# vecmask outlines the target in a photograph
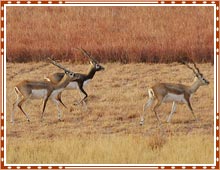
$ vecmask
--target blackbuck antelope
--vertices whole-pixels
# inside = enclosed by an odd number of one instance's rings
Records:
[[[58,119],[61,120],[61,111],[59,107],[60,102],[62,104],[58,97],[58,94],[63,91],[70,81],[78,80],[78,76],[73,72],[68,70],[59,64],[54,61],[50,59],[49,59],[51,63],[63,70],[65,71],[65,73],[61,81],[60,81],[56,84],[50,82],[44,81],[33,81],[25,80],[21,82],[15,86],[15,91],[17,95],[17,99],[15,103],[13,105],[13,109],[11,115],[11,121],[13,124],[14,120],[14,111],[15,113],[17,107],[21,110],[26,117],[29,122],[30,120],[28,114],[23,110],[22,105],[25,101],[32,99],[43,99],[43,109],[41,115],[41,121],[43,118],[43,116],[48,99],[52,100],[55,104],[57,106],[58,114]]]
[[[187,86],[182,84],[160,83],[155,84],[154,86],[148,89],[148,92],[149,98],[145,105],[143,107],[143,113],[141,116],[140,125],[143,125],[145,116],[146,114],[146,109],[151,106],[154,102],[156,99],[157,101],[156,105],[152,109],[155,114],[158,121],[159,122],[160,122],[159,117],[156,110],[162,103],[167,102],[173,102],[172,108],[169,116],[166,122],[170,122],[172,116],[176,109],[176,103],[182,103],[187,104],[188,107],[196,120],[198,120],[197,119],[192,108],[190,101],[190,99],[194,93],[198,90],[199,87],[204,85],[208,85],[210,83],[203,76],[199,69],[196,65],[197,64],[193,63],[194,67],[195,68],[193,68],[186,63],[184,61],[183,65],[184,63],[188,68],[192,70],[195,75],[195,78],[193,83],[191,86]]]
[[[84,89],[84,87],[94,76],[97,71],[105,70],[103,66],[99,64],[99,62],[92,57],[87,51],[81,48],[76,48],[79,50],[87,57],[90,59],[90,66],[89,70],[87,74],[76,73],[79,77],[79,79],[71,81],[66,87],[65,89],[71,90],[72,89],[79,89],[81,93],[80,94],[84,93],[84,97],[76,104],[84,103],[82,104],[85,104],[85,100],[88,96],[88,95]],[[53,83],[57,83],[61,81],[64,75],[64,73],[55,73],[50,76],[47,77],[46,80],[51,82]],[[63,103],[61,99],[61,91],[58,96],[60,101]]]

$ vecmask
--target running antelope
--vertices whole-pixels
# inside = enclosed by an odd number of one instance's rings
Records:
[[[13,109],[11,115],[11,121],[13,124],[14,120],[14,111],[15,113],[17,107],[21,110],[26,117],[29,122],[30,120],[28,114],[23,110],[22,105],[22,104],[28,100],[33,99],[43,99],[43,109],[41,115],[41,121],[43,118],[43,116],[48,99],[52,100],[57,107],[58,113],[58,119],[61,120],[61,111],[59,107],[60,102],[62,104],[58,97],[58,94],[63,91],[70,81],[74,81],[79,77],[73,72],[68,70],[62,66],[51,59],[49,59],[52,64],[56,66],[65,71],[65,73],[62,79],[59,83],[55,84],[50,82],[44,81],[33,81],[25,80],[21,82],[15,86],[15,91],[17,95],[17,99],[15,103],[13,105]]]
[[[144,122],[144,118],[146,114],[146,109],[151,106],[154,102],[156,99],[157,101],[156,105],[153,108],[153,112],[154,112],[158,121],[159,122],[160,122],[159,117],[156,110],[162,103],[167,102],[173,102],[172,108],[169,116],[166,122],[170,122],[172,116],[176,109],[176,103],[182,103],[187,104],[188,107],[196,120],[198,120],[197,119],[192,108],[190,101],[190,99],[194,93],[198,90],[199,87],[204,85],[208,85],[210,83],[203,76],[196,64],[194,63],[193,62],[194,68],[190,67],[187,63],[183,62],[188,68],[192,70],[195,75],[195,77],[194,81],[191,86],[187,86],[182,84],[160,83],[156,84],[152,87],[148,89],[148,92],[149,98],[147,102],[144,106],[143,109],[143,113],[141,117],[140,124],[142,126]]]
[[[90,66],[89,70],[87,74],[76,73],[79,77],[79,79],[71,81],[66,87],[65,89],[71,90],[72,89],[76,89],[80,90],[81,94],[83,93],[85,96],[77,103],[80,104],[82,103],[85,104],[85,100],[88,96],[88,95],[84,89],[84,87],[94,76],[97,71],[105,70],[103,66],[99,64],[99,62],[92,57],[87,51],[81,48],[76,48],[79,50],[87,57],[90,59]],[[56,83],[60,82],[64,75],[64,73],[55,73],[50,76],[47,77],[46,80],[52,82],[52,83]],[[61,91],[58,96],[60,101],[63,103],[61,99]]]

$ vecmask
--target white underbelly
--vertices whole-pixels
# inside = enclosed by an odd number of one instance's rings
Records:
[[[89,79],[85,81],[84,80],[83,86],[86,86],[90,81],[90,79]]]
[[[30,97],[32,99],[40,99],[44,98],[44,100],[47,96],[47,90],[43,89],[38,90],[34,89],[36,90],[32,90],[32,93]],[[50,96],[49,98],[53,98],[57,96],[58,94],[64,90],[63,87],[62,89],[58,89],[53,91]]]
[[[36,99],[45,98],[47,95],[47,90],[43,89],[39,89],[39,90],[34,89],[33,91],[32,89],[32,93],[30,97],[32,99]]]
[[[76,82],[70,82],[66,87],[66,89],[77,89],[78,87],[78,83]]]
[[[66,87],[66,89],[78,89],[79,88],[78,83],[74,81],[75,82],[70,82]],[[89,83],[90,79],[85,81],[84,80],[83,87],[84,87]]]
[[[63,88],[55,90],[54,90],[50,96],[50,98],[54,98],[55,97],[61,92],[65,89]]]
[[[177,95],[177,94],[168,93],[164,98],[164,102],[173,102],[173,101],[181,103],[186,103],[186,99],[184,98],[184,94]]]

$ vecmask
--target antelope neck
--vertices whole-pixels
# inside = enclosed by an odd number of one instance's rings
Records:
[[[91,79],[93,78],[96,72],[97,71],[93,68],[90,68],[90,69],[86,77],[86,80]]]
[[[70,79],[65,73],[63,77],[61,80],[58,84],[54,85],[54,88],[57,89],[64,87],[68,85],[69,81],[66,80],[69,79]]]
[[[190,93],[195,93],[198,89],[200,86],[200,82],[199,81],[195,81],[189,88]]]

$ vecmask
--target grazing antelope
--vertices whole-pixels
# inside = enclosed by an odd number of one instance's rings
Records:
[[[62,103],[58,98],[58,94],[63,91],[70,81],[74,81],[79,77],[73,72],[68,70],[62,66],[51,59],[50,58],[50,62],[61,69],[65,71],[65,73],[62,79],[59,83],[55,84],[50,82],[42,81],[33,81],[25,80],[21,82],[15,86],[15,91],[17,95],[17,99],[15,103],[13,105],[13,109],[11,115],[11,121],[13,124],[14,120],[14,111],[15,113],[17,107],[21,110],[26,117],[29,122],[30,120],[28,114],[23,110],[22,105],[25,101],[32,99],[43,99],[43,109],[41,115],[41,119],[43,119],[43,116],[48,99],[50,99],[54,102],[57,107],[58,113],[58,119],[61,120],[61,111],[59,108],[59,104]]]
[[[151,106],[154,102],[156,99],[157,101],[156,105],[153,108],[153,112],[154,112],[158,121],[159,123],[160,121],[156,110],[162,103],[167,102],[173,102],[172,108],[169,116],[166,122],[170,122],[172,116],[176,109],[176,103],[184,103],[188,106],[196,121],[197,119],[192,108],[190,101],[191,96],[197,91],[200,86],[207,85],[210,83],[206,80],[194,62],[193,64],[195,69],[194,69],[184,62],[184,63],[188,68],[192,70],[195,75],[195,78],[193,83],[191,86],[187,86],[182,84],[160,83],[155,84],[154,86],[149,89],[148,90],[149,99],[143,108],[143,113],[141,117],[140,124],[141,125],[143,125],[146,112],[146,109]]]
[[[89,70],[87,74],[76,73],[79,77],[79,79],[71,81],[66,87],[65,89],[71,90],[72,89],[76,89],[80,90],[81,94],[83,93],[85,95],[78,103],[78,104],[82,103],[85,104],[85,100],[88,96],[85,90],[84,91],[84,86],[92,79],[97,71],[100,71],[106,69],[101,65],[100,65],[98,61],[93,58],[87,51],[81,48],[76,48],[78,49],[86,56],[90,59],[90,66]],[[63,78],[64,74],[65,73],[55,73],[44,79],[53,83],[57,83]],[[61,91],[58,96],[60,101],[63,103],[61,99]]]

